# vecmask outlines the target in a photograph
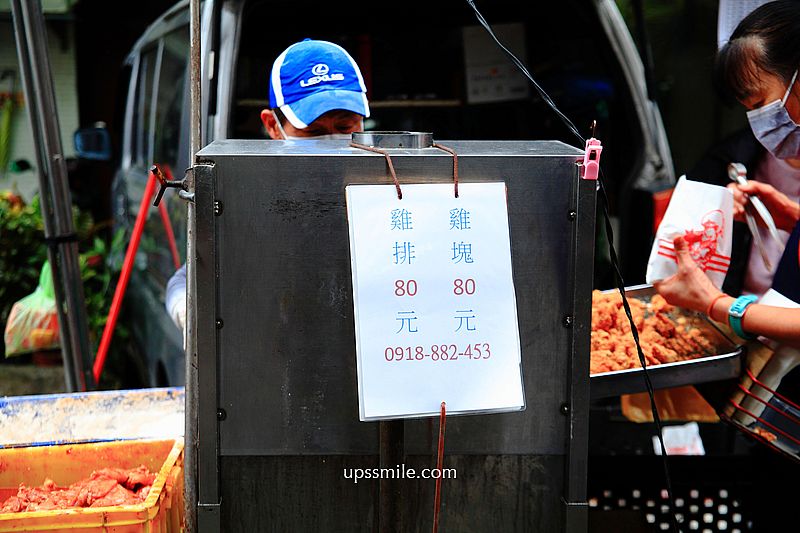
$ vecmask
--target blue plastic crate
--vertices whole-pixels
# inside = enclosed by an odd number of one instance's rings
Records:
[[[184,432],[184,387],[108,391],[6,397],[0,398],[0,448],[27,446],[44,446],[57,444],[155,438],[173,438],[182,437]]]

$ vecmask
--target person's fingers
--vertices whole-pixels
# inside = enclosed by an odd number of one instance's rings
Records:
[[[770,185],[757,181],[749,181],[744,184],[737,186],[741,191],[747,194],[769,193],[774,188]]]
[[[735,188],[743,193],[753,193],[757,192],[759,183],[754,181],[749,181],[743,184],[732,184]]]
[[[780,196],[781,193],[776,189],[772,185],[756,181],[748,181],[746,184],[738,186],[739,190],[746,195],[754,195],[769,199],[770,197]]]
[[[741,190],[739,184],[729,184],[727,187],[732,193],[734,200],[734,205],[744,205],[747,201],[747,197],[745,193]]]
[[[683,237],[677,236],[673,241],[675,251],[677,259],[678,268],[685,267],[689,267],[693,262],[688,245]]]
[[[678,274],[675,274],[662,280],[653,282],[653,287],[659,295],[660,294],[668,303],[673,303],[675,300],[675,293],[680,289],[676,288],[680,285],[679,280],[677,280]]]
[[[727,185],[727,187],[732,193],[734,201],[733,204],[733,213],[734,219],[741,222],[745,222],[745,205],[749,202],[746,194],[740,190],[740,185],[732,183]]]

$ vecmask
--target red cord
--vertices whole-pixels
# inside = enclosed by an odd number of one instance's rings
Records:
[[[435,489],[434,515],[432,532],[437,533],[438,529],[441,498],[441,486],[442,470],[444,450],[445,423],[446,415],[446,406],[445,401],[441,403],[440,421],[438,447],[437,464],[438,477],[436,478]]]

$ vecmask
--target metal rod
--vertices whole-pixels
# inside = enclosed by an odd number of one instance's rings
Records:
[[[563,500],[565,512],[565,533],[588,531],[587,478],[588,474],[589,418],[590,391],[589,382],[589,360],[591,329],[591,294],[593,283],[592,276],[581,274],[581,265],[592,265],[594,260],[594,231],[596,192],[595,180],[582,179],[578,170],[573,179],[573,208],[576,214],[572,229],[571,242],[572,310],[567,380],[567,402],[561,408],[566,420],[568,440],[567,445],[568,454],[565,463]]]
[[[380,533],[397,533],[404,531],[402,524],[401,480],[385,476],[380,479],[379,488],[379,509],[378,516]],[[400,420],[379,422],[380,440],[380,468],[394,470],[404,461],[404,422]]]
[[[72,205],[65,160],[63,153],[52,77],[47,49],[46,30],[40,2],[11,0],[12,16],[23,83],[36,150],[40,188],[41,205],[45,236],[48,243],[48,256],[52,270],[63,356],[66,388],[70,392],[87,390],[87,386],[94,387],[90,359],[88,329],[83,288],[78,259],[78,250],[72,216]]]
[[[185,359],[185,439],[184,460],[185,482],[185,530],[191,533],[197,531],[198,477],[197,478],[198,420],[196,325],[195,299],[196,295],[195,264],[195,250],[196,216],[194,202],[188,202],[187,239],[187,283],[185,341],[186,350]],[[200,0],[190,0],[190,165],[194,166],[196,153],[200,150],[202,125],[201,100],[201,21]],[[191,194],[195,189],[195,180],[193,171],[187,174],[187,191]]]

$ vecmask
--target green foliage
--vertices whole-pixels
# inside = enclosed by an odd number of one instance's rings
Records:
[[[47,249],[44,243],[44,228],[38,194],[27,206],[20,197],[9,191],[0,191],[0,325],[4,328],[11,308],[15,302],[33,292],[37,286],[40,270],[47,257]],[[125,233],[120,229],[109,242],[98,236],[99,225],[94,223],[92,215],[73,206],[73,221],[78,238],[80,271],[83,284],[90,338],[95,347],[102,334],[120,266],[110,259],[121,255],[125,246]],[[118,323],[115,330],[115,340],[125,340],[128,336],[127,330]]]
[[[93,341],[98,342],[107,321],[107,315],[115,286],[112,282],[116,280],[119,274],[119,268],[114,268],[108,257],[118,256],[120,251],[124,249],[125,243],[125,232],[120,228],[109,243],[98,237],[94,237],[89,248],[78,255],[84,290],[88,327]],[[129,336],[127,330],[118,322],[115,327],[115,339],[125,339]]]

